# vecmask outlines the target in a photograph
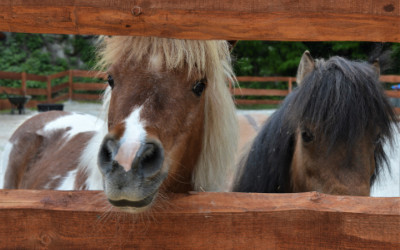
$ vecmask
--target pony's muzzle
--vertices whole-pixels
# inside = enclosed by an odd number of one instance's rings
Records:
[[[122,207],[141,208],[150,206],[158,192],[158,190],[166,176],[166,171],[162,171],[164,159],[164,149],[159,141],[151,139],[147,139],[145,143],[140,144],[138,149],[130,163],[129,169],[125,166],[123,166],[116,160],[120,150],[127,152],[127,148],[121,149],[129,144],[122,145],[111,135],[107,135],[104,139],[99,151],[98,160],[99,168],[103,176],[105,193],[111,204],[118,207]],[[121,154],[126,155],[130,158],[131,154]]]
[[[116,168],[122,167],[127,172],[133,172],[145,178],[151,178],[156,175],[161,169],[164,159],[164,149],[159,141],[150,139],[143,143],[123,143],[122,145],[111,136],[106,136],[101,146],[99,154],[99,166],[104,175]]]

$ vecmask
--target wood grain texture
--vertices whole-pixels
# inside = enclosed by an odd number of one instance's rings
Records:
[[[263,40],[302,41],[377,41],[400,42],[400,4],[398,0],[340,0],[334,1],[322,0],[271,0],[267,1],[221,0],[191,0],[187,1],[169,0],[137,0],[133,1],[113,0],[62,0],[58,1],[48,0],[2,0],[0,4],[0,31],[38,33],[89,34],[152,36],[191,39]]]
[[[76,93],[72,93],[72,99],[75,100],[84,100],[82,101],[88,100],[95,101],[99,101],[101,100],[101,96],[98,94],[84,94]]]
[[[22,88],[20,88],[6,87],[0,86],[0,93],[6,92],[7,94],[12,95],[22,95]]]
[[[58,78],[68,76],[70,71],[68,70],[66,71],[64,71],[53,74],[48,76],[50,80],[51,79],[52,80]]]
[[[400,83],[400,75],[381,75],[380,77],[380,81],[383,82],[398,83]]]
[[[251,99],[234,99],[235,104],[242,105],[257,105],[262,104],[273,105],[277,105],[283,102],[281,101],[283,100],[269,100]]]
[[[26,79],[29,80],[38,81],[45,82],[47,81],[47,77],[46,76],[42,76],[33,74],[26,74]]]
[[[76,90],[97,90],[104,91],[106,89],[107,85],[103,83],[77,83],[76,81],[73,85],[73,89]]]
[[[73,77],[81,77],[98,78],[107,79],[108,74],[104,72],[98,71],[93,71],[75,70],[71,70]]]
[[[38,88],[28,88],[27,90],[27,94],[30,95],[47,95],[47,91],[46,89]]]
[[[389,90],[385,91],[385,94],[389,97],[396,98],[400,98],[400,91],[394,90]]]
[[[378,198],[331,196],[318,193],[282,194],[207,193],[170,194],[167,201],[157,206],[156,211],[138,216],[108,210],[109,206],[101,192],[85,191],[62,192],[52,191],[2,190],[0,194],[0,239],[4,248],[57,248],[64,247],[85,249],[100,248],[188,249],[244,249],[289,248],[367,248],[383,249],[400,247],[400,198]]]
[[[233,93],[235,94],[233,95],[240,96],[284,96],[288,95],[289,91],[288,90],[274,89],[255,89],[245,88],[241,88]]]
[[[0,71],[0,79],[4,79],[17,80],[21,80],[22,78],[22,77],[21,73],[9,72]]]
[[[283,82],[289,82],[290,80],[295,81],[295,78],[293,77],[277,76],[267,77],[249,76],[238,76],[237,79],[240,82],[278,82],[282,81]]]
[[[11,109],[12,107],[12,106],[8,99],[0,99],[0,110]],[[1,91],[1,87],[0,89]]]
[[[53,103],[55,103],[65,101],[69,99],[69,95],[67,94],[62,94],[53,98]]]
[[[52,86],[52,90],[51,88],[52,94],[58,92],[67,88],[69,88],[69,82],[64,82],[66,83],[62,83],[55,86]]]

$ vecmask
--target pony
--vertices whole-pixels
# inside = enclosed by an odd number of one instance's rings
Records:
[[[379,79],[379,67],[362,61],[352,61],[336,56],[330,58],[326,61],[322,59],[314,60],[307,50],[302,57],[298,68],[297,79],[298,87],[286,97],[282,104],[265,123],[240,161],[232,189],[237,192],[255,192],[280,193],[317,191],[329,194],[342,195],[353,195],[368,196],[372,185],[381,171],[388,162],[388,158],[383,148],[384,143],[391,143],[393,134],[397,126],[398,119],[385,94]]]
[[[134,212],[145,211],[169,192],[184,193],[192,190],[199,191],[222,191],[227,189],[226,176],[233,171],[238,133],[238,126],[234,104],[229,91],[228,82],[237,83],[231,65],[230,46],[227,41],[202,41],[173,39],[150,37],[130,37],[117,36],[100,38],[97,51],[99,57],[98,68],[108,73],[108,86],[103,97],[103,108],[106,114],[104,121],[87,115],[63,112],[47,112],[33,117],[20,126],[12,136],[5,150],[3,161],[3,188],[74,190],[103,190],[109,202],[115,207]]]

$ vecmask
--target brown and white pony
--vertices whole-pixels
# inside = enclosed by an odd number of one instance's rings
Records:
[[[99,45],[100,67],[107,70],[109,87],[104,94],[104,108],[107,113],[106,122],[87,115],[62,112],[49,112],[37,115],[20,126],[10,139],[5,151],[2,168],[3,172],[1,187],[9,189],[16,189],[96,190],[103,189],[108,199],[112,205],[135,211],[142,211],[151,207],[159,193],[174,192],[186,192],[191,190],[218,191],[226,189],[226,178],[232,171],[236,149],[238,129],[234,105],[227,85],[228,81],[236,81],[231,66],[229,44],[225,41],[202,41],[170,39],[147,37],[114,37],[101,40]]]

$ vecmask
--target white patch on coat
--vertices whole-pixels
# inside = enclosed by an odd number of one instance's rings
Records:
[[[1,155],[0,162],[0,188],[1,190],[4,186],[4,181],[5,175],[7,168],[9,160],[10,155],[13,147],[13,144],[12,143],[8,141],[5,146]]]
[[[84,132],[96,131],[100,130],[104,123],[103,121],[94,116],[86,114],[76,113],[71,113],[73,114],[60,117],[50,122],[42,129],[37,133],[44,136],[47,134],[60,129],[64,129],[68,127],[71,128],[67,132],[65,136],[69,139],[78,134]]]
[[[65,177],[63,179],[60,185],[55,189],[58,190],[74,190],[74,186],[77,172],[77,169],[74,170],[70,171],[69,171]]]
[[[389,144],[384,144],[384,151],[387,152],[389,160],[389,166],[390,172],[384,167],[371,189],[371,196],[376,197],[400,197],[400,137],[400,133],[395,129],[393,148],[391,148]]]
[[[140,113],[142,108],[140,107],[132,112],[125,120],[125,129],[124,133],[119,142],[119,148],[116,154],[115,159],[118,163],[124,167],[127,172],[131,167],[131,163],[132,163],[137,151],[142,143],[144,143],[147,135],[146,131],[144,128],[145,125],[143,121],[140,120]]]
[[[41,130],[37,133],[45,136],[53,131],[61,129],[70,128],[65,135],[65,143],[79,133],[90,132],[95,132],[95,134],[88,142],[81,154],[78,168],[72,171],[68,172],[67,176],[63,178],[57,190],[75,190],[75,181],[78,170],[82,169],[87,174],[88,178],[86,181],[87,188],[91,190],[102,190],[102,177],[97,165],[97,157],[102,140],[106,133],[106,125],[103,120],[91,115],[79,113],[73,113],[70,115],[63,116],[49,123]]]

